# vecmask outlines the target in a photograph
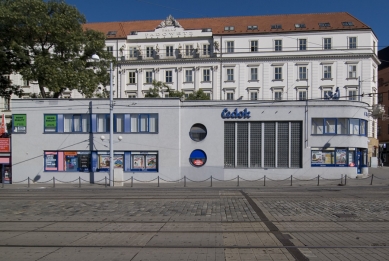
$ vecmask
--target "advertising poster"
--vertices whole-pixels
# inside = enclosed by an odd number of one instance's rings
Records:
[[[141,169],[145,168],[144,156],[142,155],[133,155],[133,168],[137,169],[141,168]]]
[[[312,151],[311,164],[323,164],[324,162],[322,160],[322,151]]]
[[[0,152],[10,152],[10,138],[0,138]]]
[[[114,155],[114,168],[123,168],[123,155]]]
[[[89,170],[90,162],[90,155],[88,154],[82,154],[80,155],[79,156],[79,168],[81,168],[83,170]]]
[[[55,171],[57,170],[57,153],[55,152],[45,152],[45,170],[48,171],[52,170]]]
[[[146,155],[146,168],[149,169],[156,169],[157,167],[157,159],[156,155]]]
[[[355,161],[354,163],[355,156],[355,152],[353,151],[349,151],[348,160],[350,168],[351,167],[355,167]]]
[[[44,118],[44,127],[47,128],[56,128],[57,123],[56,116],[57,115],[45,115]]]
[[[322,160],[324,163],[325,164],[334,164],[334,159],[333,152],[322,152]]]
[[[109,155],[99,155],[99,169],[108,169],[110,165],[110,159]]]
[[[13,116],[13,120],[14,132],[26,132],[26,115],[24,114],[16,114],[14,115]]]
[[[336,164],[339,165],[346,165],[347,157],[347,150],[345,149],[337,149],[336,152]]]
[[[78,157],[77,152],[66,152],[64,153],[65,161],[65,171],[71,172],[75,172],[78,171]]]

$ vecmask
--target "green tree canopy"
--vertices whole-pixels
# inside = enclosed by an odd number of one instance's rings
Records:
[[[165,83],[161,81],[155,81],[155,79],[152,83],[153,87],[150,88],[145,95],[145,97],[150,98],[160,98],[160,94],[163,90],[164,91],[169,93],[169,98],[171,98],[175,97],[180,98],[184,97],[185,93],[182,91],[177,91],[172,89]],[[186,98],[184,99],[189,100],[210,100],[210,97],[201,89],[199,89],[199,90],[192,93]]]
[[[210,97],[205,93],[204,92],[202,89],[198,89],[200,90],[194,92],[194,93],[189,94],[189,96],[185,99],[188,100],[210,100]]]
[[[6,28],[0,35],[0,39],[8,39],[2,49],[10,53],[9,57],[14,59],[12,70],[19,72],[25,80],[38,82],[42,98],[46,98],[45,87],[57,97],[66,89],[79,91],[87,97],[91,97],[99,84],[107,85],[109,81],[109,63],[114,60],[112,55],[105,50],[105,37],[103,33],[90,30],[83,30],[83,25],[86,21],[84,16],[74,7],[69,5],[62,1],[54,0],[45,1],[41,0],[0,0],[0,29]],[[97,63],[90,58],[94,53],[98,54],[101,60]]]

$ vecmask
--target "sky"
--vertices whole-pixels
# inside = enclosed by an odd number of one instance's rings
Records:
[[[64,0],[70,5],[76,6],[79,11],[84,14],[88,22],[132,21],[135,20],[163,20],[170,14],[179,21],[180,18],[216,17],[235,16],[270,15],[285,14],[297,14],[316,13],[339,12],[347,12],[354,16],[361,21],[371,27],[378,38],[378,45],[379,49],[389,46],[389,35],[388,20],[389,0],[385,0],[363,1],[359,0],[349,1],[334,0],[318,1],[298,0],[292,1],[280,0],[276,1],[250,0],[226,0],[222,1],[202,0],[185,1],[173,0],[75,0]]]

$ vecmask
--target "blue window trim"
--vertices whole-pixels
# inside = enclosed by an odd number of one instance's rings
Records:
[[[148,114],[139,114],[138,119],[138,132],[141,133],[148,133],[149,131],[149,123],[150,115]],[[146,131],[142,131],[141,121],[142,117],[142,116],[146,116],[147,117],[146,120]]]
[[[58,131],[58,114],[44,114],[43,117],[43,129],[45,134],[47,133],[51,134],[49,133],[57,133]],[[45,116],[47,115],[52,115],[56,117],[56,126],[55,131],[46,131],[45,124]]]
[[[110,127],[109,123],[109,119],[110,115],[108,114],[102,113],[98,113],[96,114],[92,114],[95,115],[95,120],[94,125],[95,123],[95,128],[91,128],[91,129],[93,132],[94,133],[109,133],[109,127]],[[108,121],[108,125],[106,127],[106,131],[102,132],[99,132],[98,129],[98,115],[105,115],[105,123],[106,125]],[[114,125],[114,131],[115,129],[115,123]],[[115,116],[114,117],[115,119]]]
[[[123,168],[124,172],[159,172],[159,152],[157,151],[152,151],[155,153],[149,153],[150,151],[145,152],[141,151],[140,150],[140,154],[134,154],[131,152],[127,152],[124,152],[124,157],[130,157],[128,161],[126,158],[124,160],[124,164]],[[132,156],[134,155],[142,155],[145,159],[146,157],[146,155],[155,155],[157,160],[156,165],[156,169],[152,169],[142,168],[144,169],[138,168],[133,168],[132,165]],[[129,162],[130,166],[128,169],[127,162]],[[145,163],[146,165],[146,160]]]
[[[367,127],[368,123],[367,120],[360,119],[359,125],[360,127],[360,131],[359,135],[362,136],[367,136]],[[364,133],[362,133],[362,124],[360,123],[364,122]]]
[[[125,123],[126,119],[125,114],[121,113],[117,114],[114,114],[114,125],[113,123],[114,127],[113,125],[114,129],[114,133],[126,133]],[[118,132],[117,129],[117,118],[118,116],[122,116],[123,122],[122,121],[123,127],[122,125],[123,131]]]
[[[323,135],[336,134],[337,134],[337,118],[324,118],[323,121]],[[335,125],[334,132],[326,132],[326,121],[328,120],[335,120]]]
[[[336,135],[355,136],[360,136],[367,137],[368,127],[368,121],[363,119],[355,118],[344,118],[347,119],[347,134],[338,134],[338,119],[345,119],[343,118],[312,118],[311,121],[311,127],[314,123],[315,124],[312,120],[313,119],[322,119],[322,124],[321,126],[317,125],[318,127],[322,127],[323,129],[323,133],[321,134],[312,134],[311,132],[311,136],[331,135]],[[329,119],[334,119],[335,121],[335,131],[334,133],[330,132],[326,132],[325,123],[326,119],[327,121]],[[350,129],[351,120],[358,120],[359,131],[358,134],[351,134],[351,127]],[[363,121],[365,125],[364,128],[364,133],[362,133],[362,123]]]
[[[350,147],[344,148],[346,147],[335,147],[334,150],[311,150],[311,167],[345,167],[356,168],[357,166],[357,162],[358,158],[357,157],[358,151],[366,150],[368,149],[356,148],[354,149],[356,150],[350,150]],[[312,151],[316,151],[333,152],[334,154],[334,163],[332,164],[312,164]],[[336,151],[339,150],[346,150],[347,155],[345,164],[337,164],[336,159]],[[350,166],[349,157],[349,153],[351,152],[355,153],[354,154],[353,158],[354,166]],[[366,165],[361,165],[361,167],[366,167]]]

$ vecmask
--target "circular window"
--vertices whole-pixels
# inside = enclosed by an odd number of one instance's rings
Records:
[[[195,150],[190,154],[190,158],[189,159],[191,164],[196,167],[200,167],[204,165],[205,165],[206,161],[207,161],[207,157],[204,151],[200,150]]]
[[[191,127],[190,131],[190,135],[191,139],[198,142],[204,140],[207,135],[207,131],[206,127],[202,124],[195,124]]]

